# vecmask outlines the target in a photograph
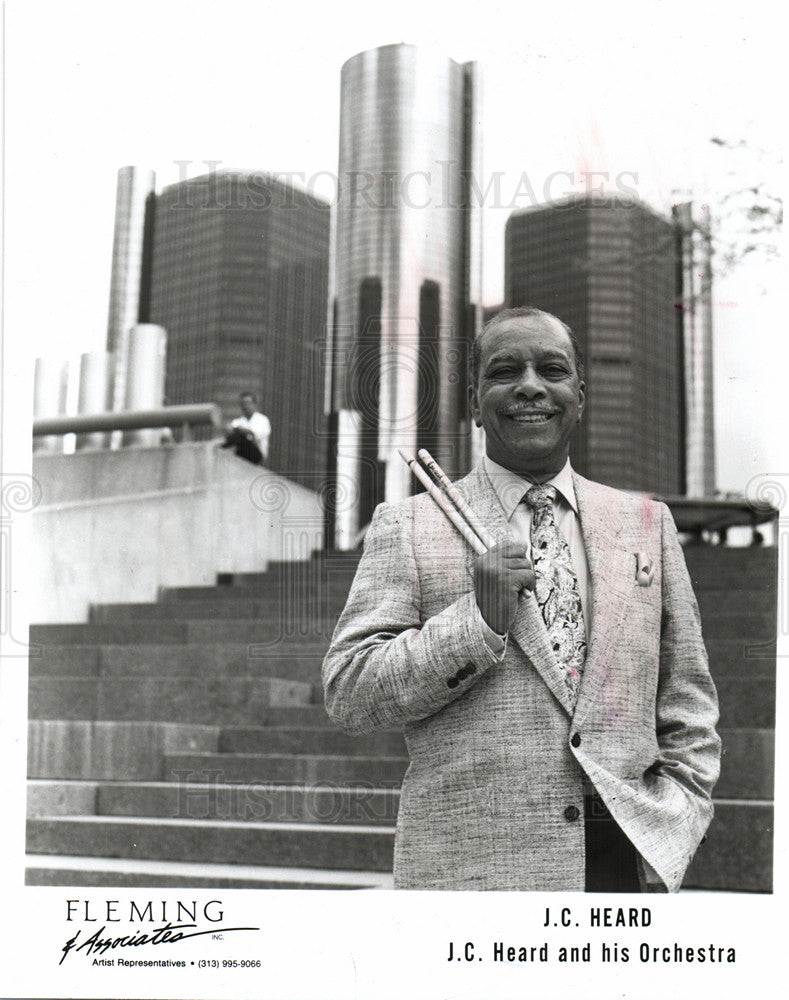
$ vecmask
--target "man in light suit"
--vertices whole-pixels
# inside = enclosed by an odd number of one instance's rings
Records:
[[[406,888],[625,891],[676,891],[712,817],[711,791],[719,772],[716,693],[710,677],[695,599],[670,512],[662,504],[587,481],[570,469],[569,436],[582,417],[585,393],[580,352],[569,328],[549,314],[529,308],[505,311],[489,322],[472,348],[471,410],[486,435],[486,457],[457,486],[497,543],[478,557],[426,494],[377,509],[365,540],[364,554],[323,666],[326,706],[332,718],[351,734],[403,726],[411,762],[402,786],[395,847],[395,886]]]

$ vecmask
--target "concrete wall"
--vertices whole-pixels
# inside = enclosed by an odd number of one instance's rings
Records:
[[[269,560],[305,559],[322,545],[322,514],[317,494],[276,474],[246,462],[208,441],[174,446],[34,456],[33,472],[41,487],[43,499],[33,514],[35,589],[31,603],[32,622],[85,622],[91,602],[147,602],[155,600],[160,587],[215,584],[217,573],[263,572]]]

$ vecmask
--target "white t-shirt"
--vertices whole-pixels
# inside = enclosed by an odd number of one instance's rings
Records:
[[[269,441],[271,430],[271,425],[269,419],[261,413],[256,411],[248,418],[244,416],[239,417],[233,420],[231,424],[232,427],[250,431],[254,436],[255,442],[261,453],[263,459],[267,459]]]

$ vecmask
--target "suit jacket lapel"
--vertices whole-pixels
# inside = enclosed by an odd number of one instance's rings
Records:
[[[510,638],[515,640],[560,703],[569,714],[572,710],[571,698],[564,679],[564,675],[550,644],[542,615],[534,597],[530,594],[520,598],[518,611],[510,629]],[[474,510],[491,533],[497,542],[514,539],[497,495],[489,481],[481,463],[463,480],[457,484]],[[477,555],[470,548],[467,563],[469,569]]]
[[[611,653],[620,643],[620,633],[627,619],[633,584],[629,568],[628,553],[624,550],[621,539],[625,522],[622,512],[611,507],[610,496],[603,497],[598,494],[596,484],[574,474],[574,482],[582,532],[592,585],[592,621],[586,663],[574,715],[575,725],[580,725],[600,693]],[[635,562],[633,558],[631,570],[635,573]]]

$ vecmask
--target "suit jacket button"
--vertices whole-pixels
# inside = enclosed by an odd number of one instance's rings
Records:
[[[580,734],[576,732],[573,735],[570,742],[571,742],[572,747],[576,748],[580,746],[581,740]]]
[[[449,688],[454,688],[458,686],[459,680],[456,675],[452,677],[448,678],[446,683]]]
[[[571,822],[575,821],[579,818],[580,814],[580,810],[574,805],[568,805],[564,811],[564,815],[567,820]]]
[[[467,663],[464,669],[467,676],[473,675],[476,671],[476,665],[473,663]]]

